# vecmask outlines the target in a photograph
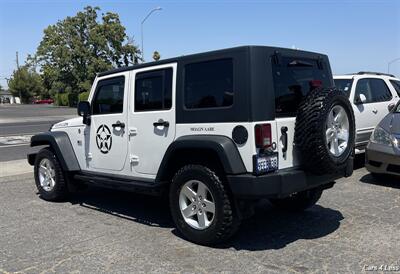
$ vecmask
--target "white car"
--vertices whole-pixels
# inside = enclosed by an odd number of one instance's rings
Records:
[[[334,76],[334,80],[336,87],[346,93],[353,107],[356,127],[356,153],[360,153],[364,152],[365,148],[368,143],[370,136],[374,129],[390,110],[395,106],[399,99],[400,91],[400,80],[393,75],[383,73],[369,72],[357,72],[359,73],[344,75],[338,75]]]

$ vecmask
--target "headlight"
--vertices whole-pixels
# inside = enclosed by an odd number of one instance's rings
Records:
[[[378,126],[374,129],[374,130],[371,136],[370,141],[374,143],[391,146],[394,142],[394,141],[398,142],[397,141],[392,135],[382,128]]]

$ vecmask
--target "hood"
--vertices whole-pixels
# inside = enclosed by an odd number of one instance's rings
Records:
[[[74,118],[62,121],[53,125],[52,129],[64,128],[69,127],[73,127],[84,126],[83,122],[83,118],[81,117],[78,117]]]

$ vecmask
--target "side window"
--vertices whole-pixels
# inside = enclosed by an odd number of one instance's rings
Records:
[[[135,85],[135,111],[144,111],[165,110],[170,109],[172,105],[172,68],[165,69],[157,70],[146,72],[136,74]]]
[[[92,103],[92,114],[94,115],[99,114],[103,114],[122,113],[123,111],[124,89],[124,85],[125,80],[124,76],[98,81],[96,91],[94,99]]]
[[[185,107],[189,109],[227,107],[231,106],[233,103],[234,88],[233,77],[233,59],[221,59],[219,60],[195,63],[189,64],[185,66],[184,95]]]
[[[396,80],[390,80],[391,83],[395,89],[398,95],[400,96],[400,81]]]
[[[392,96],[390,91],[384,81],[380,79],[370,78],[366,78],[358,81],[357,84],[355,93],[356,99],[360,94],[364,94],[366,98],[366,103],[370,103],[387,101],[391,100]]]

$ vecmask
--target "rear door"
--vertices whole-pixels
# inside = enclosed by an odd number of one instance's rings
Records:
[[[296,115],[299,104],[304,97],[312,90],[320,86],[329,87],[333,85],[329,67],[326,63],[314,59],[290,57],[281,57],[279,62],[273,63],[273,74],[275,94],[276,126],[276,138],[278,141],[277,145],[279,156],[279,169],[297,166],[299,163],[294,143],[294,138]]]
[[[168,147],[173,141],[175,137],[175,97],[176,73],[177,63],[169,64],[134,70],[131,75],[133,86],[133,92],[130,99],[131,105],[131,109],[129,113],[129,125],[130,139],[129,146],[131,167],[138,173],[152,175],[156,175],[164,155]]]
[[[389,104],[394,103],[398,100],[393,96],[385,82],[379,78],[362,78],[357,81],[355,88],[353,109],[355,117],[357,134],[356,135],[356,146],[361,147],[367,144],[373,130],[389,111],[388,110]],[[364,103],[359,102],[360,95],[364,95],[366,99]]]

